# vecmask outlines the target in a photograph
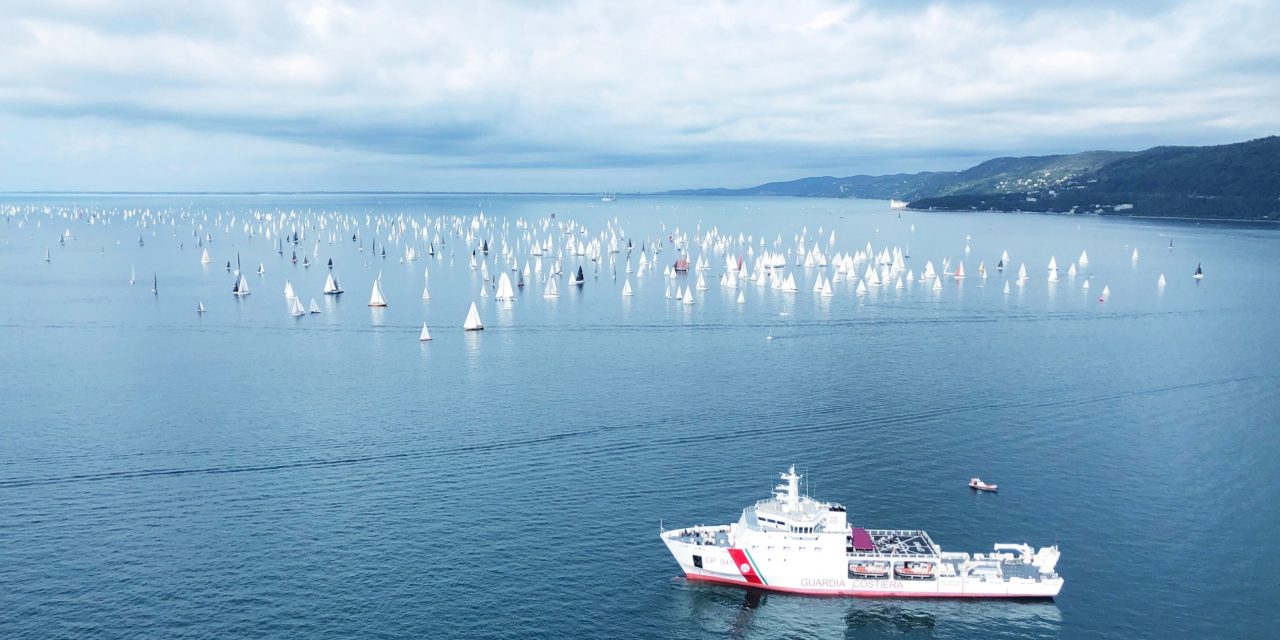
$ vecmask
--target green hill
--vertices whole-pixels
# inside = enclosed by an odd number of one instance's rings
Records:
[[[763,195],[817,197],[842,197],[907,200],[914,209],[1034,211],[1256,220],[1280,219],[1280,137],[1273,136],[1240,143],[1202,147],[1158,147],[1139,152],[1091,151],[1067,155],[995,158],[960,172],[931,172],[882,176],[815,177],[742,189],[703,189],[668,192],[683,195]]]

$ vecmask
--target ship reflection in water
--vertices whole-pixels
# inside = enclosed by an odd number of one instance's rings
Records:
[[[704,631],[726,635],[736,640],[759,637],[840,637],[850,639],[894,637],[923,638],[979,637],[1013,636],[1023,638],[1055,638],[1060,635],[1062,618],[1058,606],[1051,601],[979,601],[843,598],[814,598],[676,580],[684,584],[687,619]]]

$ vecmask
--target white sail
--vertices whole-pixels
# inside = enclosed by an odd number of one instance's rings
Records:
[[[1051,257],[1048,266],[1048,271],[1056,272],[1058,268],[1055,257]]]
[[[323,291],[324,294],[330,295],[343,293],[335,276],[330,271],[327,276]]]
[[[1157,284],[1158,287],[1164,287],[1166,284],[1166,279],[1163,273],[1161,273],[1158,279]]]
[[[1132,253],[1131,259],[1133,262],[1137,262],[1139,258],[1139,253],[1137,248],[1135,247]]]
[[[202,314],[206,312],[205,306],[204,306],[202,301],[198,303],[197,311]]]
[[[867,292],[867,288],[865,279],[860,281],[859,282],[855,292],[858,294],[864,294]]]
[[[207,248],[203,250],[202,256],[200,262],[203,264],[209,264],[211,261]]]
[[[483,330],[484,326],[481,322],[476,304],[475,302],[472,302],[463,326],[464,330],[471,331]]]
[[[423,300],[429,300],[431,296],[430,297],[428,286],[424,285],[422,297]]]
[[[825,282],[820,295],[823,297],[833,297],[834,293],[829,280]]]
[[[1082,267],[1087,265],[1089,261],[1086,251],[1082,251],[1078,262]]]
[[[284,294],[287,300],[288,299],[296,298],[295,293],[290,281],[287,279],[284,288]]]
[[[933,285],[932,289],[935,291],[940,291],[943,287],[941,283],[941,278],[936,278]]]
[[[682,302],[687,305],[694,304],[694,299],[692,293],[692,287],[685,290]]]
[[[248,295],[250,292],[248,283],[246,278],[242,273],[233,289],[233,294],[239,296]]]
[[[306,311],[299,300],[295,297],[291,299],[291,304],[290,311],[291,315],[296,316],[300,316],[305,315]]]
[[[500,276],[498,285],[494,300],[505,301],[515,300],[514,290],[508,274],[504,271]]]
[[[745,293],[744,291],[740,291],[737,299],[737,303],[740,304],[745,304],[746,300],[745,299]]]
[[[709,288],[705,281],[703,274],[699,272],[696,286],[698,290],[706,290]]]
[[[374,280],[372,287],[372,291],[370,300],[367,306],[374,307],[384,307],[388,305],[380,285],[380,278]]]
[[[423,342],[428,341],[432,339],[429,332],[427,323],[424,320],[420,334],[419,340]]]
[[[1008,281],[1006,280],[1004,284],[1003,291],[1004,295],[1010,293],[1010,287]]]
[[[309,308],[309,312],[313,314],[317,314],[321,313],[321,310],[314,298],[311,298]]]
[[[629,279],[624,281],[624,285],[622,291],[622,296],[632,296],[633,294]]]
[[[554,298],[558,297],[558,289],[554,276],[547,279],[543,294],[545,298]]]
[[[1110,291],[1109,286],[1106,285],[1105,284],[1101,294],[1104,297],[1109,297],[1110,295]]]
[[[129,281],[129,284],[132,285],[135,283],[136,279],[136,272],[135,268],[131,265],[131,273]]]

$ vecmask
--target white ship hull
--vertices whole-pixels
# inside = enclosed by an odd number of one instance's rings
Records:
[[[1014,598],[1050,599],[1058,594],[1064,581],[1059,577],[1044,581],[1004,579],[995,575],[988,578],[944,575],[929,579],[889,577],[881,578],[849,578],[847,564],[837,557],[825,563],[816,557],[810,562],[797,562],[793,555],[785,563],[758,561],[744,550],[693,545],[667,539],[667,546],[679,562],[687,578],[691,580],[804,595],[868,597]],[[693,556],[701,556],[703,566],[699,568],[694,565]],[[748,567],[745,571],[735,557],[741,557]]]
[[[751,588],[806,595],[875,597],[1008,598],[1048,599],[1058,596],[1064,581],[1054,570],[1060,553],[1055,546],[1033,550],[1029,545],[999,544],[988,554],[945,552],[921,530],[869,530],[848,526],[843,506],[818,502],[797,493],[786,494],[783,486],[775,500],[766,500],[746,509],[738,523],[664,531],[660,535],[688,579]],[[794,489],[794,470],[789,478]]]

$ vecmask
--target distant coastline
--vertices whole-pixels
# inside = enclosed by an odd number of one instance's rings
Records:
[[[964,171],[845,177],[812,177],[739,189],[712,188],[669,191],[664,195],[718,196],[742,196],[763,195],[903,200],[911,210],[988,211],[1107,215],[1178,219],[1280,221],[1280,137],[1273,136],[1239,143],[1201,147],[1157,147],[1139,152],[1089,151],[1067,155],[994,158]]]

